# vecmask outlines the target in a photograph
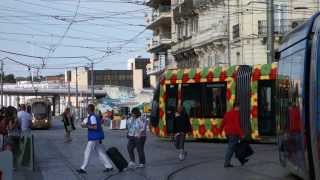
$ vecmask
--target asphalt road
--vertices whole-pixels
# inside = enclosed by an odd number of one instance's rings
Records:
[[[81,179],[96,180],[191,180],[224,180],[256,180],[296,180],[286,170],[281,167],[278,161],[277,149],[275,145],[253,145],[255,152],[248,163],[242,167],[235,159],[233,163],[236,167],[227,169],[223,167],[224,158],[225,144],[221,143],[188,142],[185,147],[188,152],[188,156],[186,160],[182,162],[178,160],[178,152],[170,141],[160,139],[151,135],[148,136],[145,150],[147,161],[146,168],[142,169],[132,170],[120,173],[115,170],[113,172],[103,173],[103,167],[98,158],[94,154],[87,169],[88,175],[79,175],[76,171],[80,166],[83,160],[83,154],[86,143],[86,129],[78,128],[72,133],[73,141],[69,144],[64,144],[64,130],[61,122],[53,121],[53,127],[49,130],[44,130],[34,131],[35,140],[36,168],[41,175],[24,179],[55,180],[77,180]],[[104,141],[105,149],[113,146],[117,147],[128,160],[128,155],[126,149],[127,140],[125,136],[126,132],[122,130],[109,130],[105,128],[106,139]]]

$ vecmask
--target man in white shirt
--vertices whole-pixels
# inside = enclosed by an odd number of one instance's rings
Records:
[[[19,111],[17,117],[18,115],[18,120],[20,125],[21,131],[22,133],[29,132],[31,129],[32,117],[30,113],[26,112],[26,107],[23,103],[23,105],[21,105],[21,111]]]

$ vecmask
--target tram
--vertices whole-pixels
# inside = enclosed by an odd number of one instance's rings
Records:
[[[180,104],[184,107],[190,118],[193,131],[191,137],[198,139],[225,139],[225,134],[219,135],[219,130],[224,114],[231,109],[235,101],[240,102],[241,122],[241,127],[247,136],[256,141],[266,140],[275,142],[276,133],[275,108],[275,85],[277,73],[277,63],[269,64],[250,66],[246,65],[202,68],[194,69],[178,69],[165,71],[155,92],[152,104],[151,116],[150,117],[151,131],[155,134],[161,137],[166,137],[170,135],[170,122],[166,119],[168,107],[175,108]]]
[[[280,161],[283,166],[287,168],[293,173],[304,179],[320,180],[320,102],[320,22],[320,12],[285,36],[277,54],[279,61],[278,68],[277,99],[277,109],[276,113],[279,132],[279,147]]]
[[[51,125],[51,120],[52,116],[50,104],[51,104],[49,100],[46,98],[33,98],[29,100],[28,100],[27,104],[30,108],[31,106],[32,122],[32,129],[49,129]]]

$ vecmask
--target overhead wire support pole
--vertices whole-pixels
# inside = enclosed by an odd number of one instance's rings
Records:
[[[3,106],[3,85],[4,71],[4,63],[2,58],[1,61],[1,109]]]
[[[91,61],[91,93],[92,103],[94,103],[94,96],[95,98],[94,93],[94,63],[95,62]]]
[[[273,62],[274,60],[274,5],[273,0],[267,0],[267,63],[269,64]]]
[[[79,105],[78,94],[79,96],[78,87],[78,67],[75,67],[76,79],[76,104],[77,118],[80,118],[79,111],[80,113],[79,109]]]
[[[228,35],[227,42],[228,40],[227,45],[228,61],[228,63],[229,67],[231,64],[231,54],[230,39],[230,0],[226,0],[228,1],[227,4],[228,2],[227,7],[227,33]]]

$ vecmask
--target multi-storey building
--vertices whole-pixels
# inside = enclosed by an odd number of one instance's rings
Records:
[[[153,35],[152,39],[148,42],[147,47],[147,51],[151,53],[152,55],[150,60],[150,64],[147,65],[147,73],[150,77],[151,87],[155,87],[160,73],[166,68],[174,67],[174,62],[170,52],[171,44],[171,19],[172,15],[171,8],[171,0],[146,0],[145,3],[148,6],[152,8],[152,13],[148,15],[146,20],[148,29],[153,31]]]
[[[173,21],[172,28],[173,43],[172,48],[172,52],[179,67],[203,67],[212,66],[218,64],[224,64],[228,63],[227,59],[228,53],[227,49],[228,44],[227,17],[227,12],[225,2],[222,0],[172,0]]]
[[[164,2],[167,7],[170,3],[168,0],[149,0],[147,4],[154,8],[154,14],[161,15],[149,22],[148,28],[154,30],[154,38],[161,34],[169,34],[169,28],[171,28],[171,49],[165,52],[171,52],[174,57],[175,64],[167,60],[166,56],[161,56],[160,49],[164,47],[170,47],[169,38],[165,41],[152,41],[156,46],[149,45],[149,52],[154,52],[155,63],[149,65],[148,72],[156,68],[162,69],[166,66],[173,64],[179,68],[192,67],[204,67],[225,64],[262,64],[267,63],[267,57],[269,52],[267,49],[267,12],[267,1],[261,0],[171,0],[171,15],[166,7],[166,13],[160,13],[160,8]],[[320,0],[274,0],[274,44],[275,50],[279,45],[282,38],[286,33],[302,23],[320,8]]]
[[[133,76],[133,88],[136,93],[138,93],[146,89],[150,88],[150,76],[147,75],[146,66],[150,63],[150,59],[148,58],[143,58],[139,56],[137,57],[128,59],[128,69],[131,70],[132,70]]]
[[[237,0],[235,1],[231,1],[230,6],[231,11],[230,18],[231,55],[231,64],[260,64],[267,63],[267,57],[269,52],[267,46],[267,6],[266,1],[248,0]],[[319,9],[319,0],[274,0],[274,45],[276,50],[282,38],[286,33],[303,22]]]

